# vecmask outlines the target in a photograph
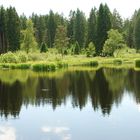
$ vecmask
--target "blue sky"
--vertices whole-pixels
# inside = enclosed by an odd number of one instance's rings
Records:
[[[136,9],[140,8],[140,0],[0,0],[0,5],[4,5],[4,7],[7,7],[11,5],[15,7],[16,7],[18,13],[20,14],[24,13],[28,16],[32,14],[34,11],[34,13],[43,14],[47,14],[51,8],[54,12],[62,13],[65,15],[63,16],[68,16],[69,12],[71,9],[74,10],[78,8],[82,10],[87,16],[89,13],[91,8],[95,6],[96,7],[98,8],[100,3],[107,3],[112,12],[115,7],[119,13],[120,13],[122,17],[126,18],[131,16],[135,10]]]

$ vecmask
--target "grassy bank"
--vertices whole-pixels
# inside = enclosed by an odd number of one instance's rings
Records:
[[[139,57],[127,57],[122,58],[106,57],[89,57],[89,58],[84,55],[67,55],[62,57],[61,55],[54,51],[50,51],[47,53],[38,53],[26,54],[25,52],[9,53],[5,54],[0,56],[0,68],[3,69],[30,69],[36,71],[54,71],[58,69],[70,67],[85,66],[89,66],[97,68],[98,67],[102,67],[129,68],[139,68],[140,66],[140,61]]]

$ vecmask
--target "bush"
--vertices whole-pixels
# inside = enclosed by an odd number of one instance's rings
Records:
[[[103,47],[103,51],[102,52],[104,56],[113,56],[114,51],[118,49],[124,48],[126,45],[123,38],[122,34],[119,33],[118,30],[110,29],[112,30],[108,31],[108,38],[105,42]]]
[[[10,52],[9,52],[5,54],[2,54],[1,57],[1,63],[17,63],[18,59],[18,58],[14,53]]]
[[[136,59],[135,62],[135,67],[136,67],[140,68],[140,59]]]
[[[78,55],[80,52],[80,47],[78,42],[77,41],[70,47],[72,47],[71,51],[72,49],[72,54],[74,54]]]
[[[47,59],[47,57],[46,53],[29,53],[28,56],[28,60],[31,61],[42,61]]]
[[[46,43],[45,45],[44,41],[41,45],[40,52],[40,53],[47,52],[48,51],[48,47]]]
[[[86,48],[86,56],[88,57],[92,57],[96,55],[95,48],[95,46],[93,42],[90,42],[88,46],[88,48]]]
[[[22,51],[16,53],[18,58],[18,62],[24,63],[28,61],[28,57],[27,53],[26,53]]]

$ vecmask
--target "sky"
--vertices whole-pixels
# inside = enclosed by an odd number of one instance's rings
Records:
[[[115,7],[117,10],[123,18],[130,18],[134,12],[135,10],[140,8],[140,0],[0,0],[0,5],[2,5],[5,7],[9,7],[10,5],[15,7],[19,15],[20,13],[20,16],[23,12],[26,16],[30,16],[33,12],[39,14],[48,14],[51,8],[54,12],[59,12],[57,13],[62,14],[67,17],[68,17],[70,9],[71,10],[75,10],[78,8],[81,10],[88,16],[91,9],[91,8],[95,6],[98,10],[100,3],[107,3],[107,4],[112,12]]]

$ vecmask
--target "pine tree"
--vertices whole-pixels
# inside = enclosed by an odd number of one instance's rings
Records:
[[[87,37],[86,46],[91,42],[95,42],[95,44],[97,39],[96,38],[96,33],[97,19],[96,20],[97,17],[96,16],[97,12],[96,14],[96,9],[94,8],[95,9],[91,9],[90,15],[88,21],[88,32]]]
[[[44,51],[44,53],[48,51],[48,47],[47,46],[43,41],[40,48],[40,53],[43,53]]]
[[[120,32],[122,32],[123,26],[123,20],[120,15],[115,8],[111,16],[111,19],[112,29],[116,29]]]
[[[70,16],[67,26],[67,35],[70,40],[69,39],[70,44],[73,44],[74,42],[74,29],[75,15],[75,11],[70,11],[70,13],[69,18]]]
[[[86,19],[84,13],[82,12],[78,9],[77,10],[75,19],[74,28],[74,40],[77,41],[80,47],[80,48],[84,47],[85,43],[85,39],[86,27]]]
[[[55,17],[53,11],[50,11],[49,15],[47,28],[48,28],[47,32],[48,38],[48,45],[51,49],[53,46],[55,37],[57,25],[56,26]]]
[[[105,3],[105,5],[101,4],[100,5],[98,13],[97,26],[97,40],[96,49],[97,55],[100,55],[102,51],[103,47],[104,44],[107,38],[107,32],[111,29],[111,25],[110,12],[108,7]]]
[[[3,53],[7,52],[7,42],[8,44],[7,39],[7,33],[6,18],[6,9],[5,11],[4,7],[0,7],[0,54]]]
[[[140,49],[140,8],[137,13],[137,14],[134,27],[134,43],[135,47],[137,50]]]
[[[20,20],[18,15],[15,9],[15,8],[10,7],[10,8],[7,9],[7,31],[8,43],[9,47],[8,50],[11,51],[15,51],[19,49],[20,47]]]
[[[38,21],[36,29],[37,31],[37,41],[39,46],[42,46],[40,45],[44,42],[45,44],[46,39],[45,41],[46,35],[46,29],[45,24],[45,20],[44,16],[40,16]]]
[[[27,18],[23,13],[20,17],[20,24],[21,30],[25,30],[26,28],[26,22]]]

